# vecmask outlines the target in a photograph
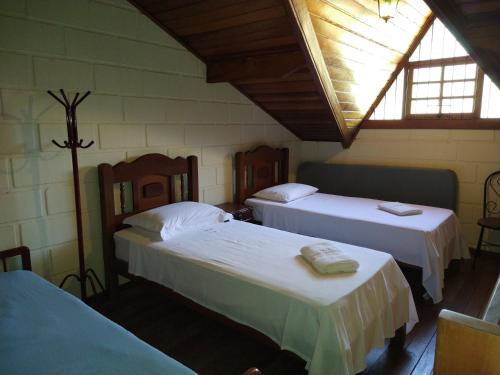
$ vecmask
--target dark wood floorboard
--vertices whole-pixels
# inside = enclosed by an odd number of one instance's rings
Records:
[[[246,369],[255,366],[263,370],[265,375],[306,375],[305,362],[290,352],[278,350],[275,346],[263,344],[260,340],[199,312],[150,288],[134,285],[123,289],[119,301],[113,304],[98,304],[97,309],[110,318],[160,350],[178,360],[202,375],[238,375]],[[362,375],[388,375],[392,374],[421,375],[432,374],[436,337],[437,317],[441,309],[445,308],[476,317],[482,314],[500,270],[500,257],[485,253],[479,260],[476,270],[472,270],[472,261],[453,261],[446,273],[444,299],[439,305],[434,305],[420,298],[423,292],[419,285],[420,273],[413,270],[402,270],[412,286],[420,321],[407,337],[404,349],[400,351],[389,350],[387,344],[382,348],[375,349],[367,357],[368,366]]]

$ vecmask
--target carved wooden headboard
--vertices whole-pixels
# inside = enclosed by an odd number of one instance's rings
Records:
[[[147,154],[131,162],[121,162],[113,166],[109,164],[100,164],[98,168],[99,174],[104,264],[106,272],[106,284],[109,283],[109,271],[115,258],[113,234],[124,227],[123,220],[127,217],[145,210],[184,200],[198,201],[198,183],[197,156],[191,156],[184,158],[179,157],[175,159],[159,154]]]
[[[238,152],[236,155],[236,198],[239,203],[243,203],[246,198],[250,197],[258,191],[271,186],[288,182],[289,162],[289,150],[286,148],[278,149],[274,149],[268,146],[260,146],[253,150],[245,152]]]

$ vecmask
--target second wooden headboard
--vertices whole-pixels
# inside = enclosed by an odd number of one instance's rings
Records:
[[[271,186],[288,182],[289,164],[289,151],[287,148],[275,149],[268,146],[260,146],[255,149],[245,152],[238,152],[235,157],[236,161],[236,199],[238,203],[243,203],[249,197],[261,190]]]

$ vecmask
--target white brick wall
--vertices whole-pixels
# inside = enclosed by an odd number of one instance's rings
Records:
[[[458,215],[470,247],[476,245],[479,228],[476,223],[478,218],[482,216],[482,206],[483,184],[486,177],[492,172],[500,169],[500,131],[486,130],[361,130],[356,140],[350,149],[344,150],[337,144],[305,142],[301,146],[301,160],[324,161],[334,163],[357,163],[423,167],[452,169],[457,173],[459,184],[459,198]]]
[[[272,145],[291,147],[297,157],[299,144],[293,136],[228,84],[206,84],[204,65],[124,0],[0,0],[0,250],[21,244],[31,246],[34,270],[56,283],[76,267],[76,237],[70,152],[58,150],[51,142],[52,138],[62,141],[66,136],[64,110],[45,91],[63,88],[71,92],[91,90],[93,94],[78,108],[79,137],[96,140],[95,146],[79,153],[87,263],[97,270],[102,270],[99,201],[96,166],[103,162],[115,163],[151,152],[163,153],[172,157],[197,155],[199,159],[200,183],[200,199],[216,204],[231,199],[233,193],[232,158],[235,153],[266,141]]]

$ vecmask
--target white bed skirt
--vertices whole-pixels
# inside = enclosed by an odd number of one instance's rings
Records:
[[[233,222],[216,225],[200,232],[183,234],[174,241],[160,242],[130,228],[115,235],[118,256],[129,261],[129,272],[165,286],[207,308],[253,328],[269,337],[282,348],[294,352],[306,361],[310,375],[352,375],[366,368],[366,356],[371,349],[384,346],[384,339],[394,336],[396,330],[407,322],[407,330],[411,329],[418,319],[410,289],[397,264],[389,254],[340,243],[336,245],[348,250],[361,266],[357,273],[337,276],[317,276],[297,254],[303,245],[314,243],[316,239],[240,222]]]
[[[384,202],[378,200],[317,193],[285,204],[253,198],[245,200],[247,204],[253,207],[254,217],[266,226],[295,233],[357,245],[389,253],[398,261],[422,268],[422,284],[435,303],[439,303],[443,299],[444,272],[452,259],[470,258],[469,251],[456,216],[451,210],[417,205],[411,205],[423,211],[421,215],[400,217],[377,209],[377,205]]]

